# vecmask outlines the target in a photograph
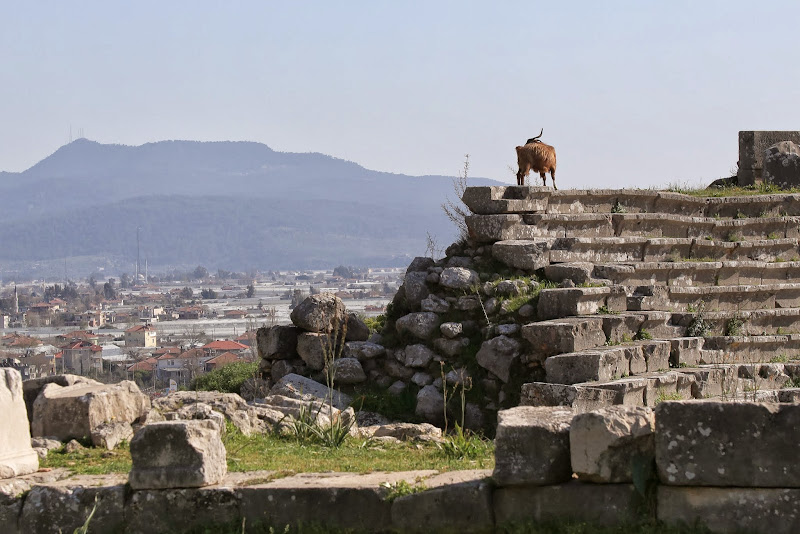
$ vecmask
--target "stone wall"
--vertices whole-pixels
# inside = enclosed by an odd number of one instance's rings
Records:
[[[771,146],[782,141],[791,141],[795,143],[800,143],[800,131],[739,131],[739,167],[737,178],[740,186],[752,185],[762,180],[763,160],[765,151]]]
[[[98,509],[91,524],[94,531],[138,533],[177,532],[223,524],[229,527],[283,526],[314,523],[373,532],[487,531],[513,522],[582,521],[605,526],[659,521],[669,525],[705,525],[713,532],[791,533],[800,529],[800,471],[793,454],[800,437],[800,406],[750,402],[666,401],[654,409],[618,406],[581,414],[565,407],[519,407],[500,412],[496,443],[496,468],[491,471],[299,474],[282,478],[271,472],[228,473],[220,483],[196,488],[131,489],[124,475],[69,476],[65,470],[37,473],[0,481],[0,531],[11,533],[69,532],[83,523],[98,498]]]

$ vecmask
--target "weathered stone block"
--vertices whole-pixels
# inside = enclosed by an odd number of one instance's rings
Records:
[[[263,359],[271,360],[278,359],[291,359],[296,357],[299,329],[294,326],[277,325],[270,327],[262,327],[257,330],[257,345],[259,356]]]
[[[346,357],[352,357],[357,359],[362,362],[374,359],[385,354],[385,348],[381,345],[367,341],[351,341],[345,343],[343,354]]]
[[[669,368],[670,348],[670,341],[662,340],[646,341],[641,343],[641,347],[646,365],[647,372],[665,371]]]
[[[800,531],[800,489],[772,488],[737,488],[731,487],[711,488],[662,486],[658,487],[657,499],[658,519],[670,526],[701,524],[713,532],[725,533],[742,532],[762,534],[791,534]]]
[[[492,249],[492,256],[496,259],[511,267],[517,268],[529,271],[533,271],[550,264],[550,244],[552,240],[513,240],[499,241],[493,244]]]
[[[352,397],[337,390],[332,390],[325,385],[305,377],[295,374],[288,374],[275,384],[270,391],[270,395],[279,395],[305,401],[317,401],[328,402],[332,399],[332,403],[335,408],[342,410],[346,409],[352,402]]]
[[[408,272],[404,279],[403,285],[406,302],[410,310],[419,310],[421,302],[429,296],[429,290],[426,281],[428,274],[426,270],[418,271]]]
[[[574,414],[570,408],[556,407],[534,407],[522,406],[498,412],[498,423],[495,441],[495,466],[493,477],[496,483],[501,486],[521,485],[525,484],[538,485],[556,484],[569,480],[573,471],[570,466],[569,437],[570,423]]]
[[[573,418],[570,429],[571,466],[579,478],[592,482],[603,483],[632,482],[632,462],[636,461],[648,465],[654,461],[654,421],[653,412],[650,408],[638,407],[615,406],[577,415]]]
[[[592,275],[594,270],[594,264],[587,262],[578,262],[574,263],[552,264],[545,267],[545,275],[547,279],[556,282],[561,282],[568,279],[577,284],[583,284],[588,282],[592,279]]]
[[[297,334],[297,353],[309,368],[316,371],[322,370],[325,366],[326,353],[336,348],[330,346],[333,340],[327,333],[305,332]]]
[[[334,327],[341,328],[347,320],[345,306],[342,300],[332,293],[322,293],[314,295],[310,295],[293,309],[290,315],[293,324],[302,330],[309,332],[330,332]]]
[[[31,446],[31,438],[23,393],[21,374],[16,369],[6,368],[0,368],[0,430],[0,479],[9,478],[34,472],[39,469],[38,456]]]
[[[567,385],[538,382],[522,384],[521,390],[520,405],[531,406],[562,406],[571,407],[575,413],[582,413],[613,405],[616,398],[616,392],[605,389],[586,386]]]
[[[23,394],[25,401],[27,412],[27,417],[32,423],[34,402],[46,384],[55,383],[60,386],[64,387],[82,383],[83,384],[101,384],[99,382],[83,376],[67,374],[61,374],[41,377],[23,381]]]
[[[424,483],[427,490],[400,497],[393,501],[391,511],[392,527],[403,532],[427,532],[443,529],[451,530],[456,529],[461,532],[482,531],[491,530],[494,526],[492,494],[492,483],[486,471],[463,471],[444,474],[425,479]]]
[[[340,384],[347,385],[365,382],[367,378],[362,366],[360,362],[355,358],[338,358],[333,362],[334,378],[334,382]]]
[[[648,374],[642,377],[647,380],[647,385],[645,393],[645,405],[651,407],[665,400],[669,400],[692,399],[692,389],[696,380],[694,376],[680,373],[674,371],[670,371],[665,373],[661,372]]]
[[[52,383],[45,386],[34,403],[34,415],[31,430],[32,435],[45,437],[50,436],[66,441],[73,439],[89,438],[100,425],[111,422],[132,423],[147,414],[151,406],[149,398],[141,392],[133,381],[124,381],[117,384],[77,384],[65,387]]]
[[[632,484],[589,484],[575,481],[562,484],[539,487],[507,487],[497,488],[494,493],[495,520],[497,525],[529,521],[542,522],[554,521],[559,522],[566,520],[605,525],[621,525],[639,518],[639,500]]]
[[[221,481],[227,472],[226,451],[220,437],[220,429],[214,421],[194,420],[192,421],[175,421],[155,423],[142,427],[136,434],[130,444],[132,467],[129,477],[129,484],[134,489],[152,489],[200,487],[215,484]]]
[[[407,367],[426,368],[433,360],[436,354],[430,349],[422,344],[414,344],[406,347],[405,352],[405,364]]]
[[[437,333],[441,320],[437,314],[430,312],[418,312],[408,314],[398,319],[395,324],[398,333],[408,332],[418,338],[425,340],[431,339]]]
[[[544,366],[548,382],[563,384],[573,384],[581,382],[614,380],[628,374],[630,370],[626,347],[612,347],[578,352],[553,356],[544,361]]]
[[[125,481],[123,476],[111,475],[100,481],[95,477],[82,476],[56,482],[34,486],[26,496],[19,519],[19,532],[24,533],[59,534],[63,532],[71,532],[83,525],[97,501],[97,509],[90,524],[91,532],[120,532],[124,526]]]
[[[800,131],[739,131],[739,167],[737,177],[739,186],[752,185],[762,180],[762,173],[764,166],[764,158],[767,148],[782,141],[790,141],[794,143],[800,143]]]
[[[670,363],[675,367],[696,366],[700,361],[701,353],[704,338],[700,337],[684,337],[680,338],[675,338],[670,340]]]
[[[155,534],[194,531],[212,531],[216,527],[221,530],[233,523],[241,524],[240,503],[234,487],[221,485],[209,487],[153,490],[149,489],[133,491],[125,507],[126,532]]]
[[[537,308],[538,317],[543,320],[560,318],[579,315],[592,315],[597,313],[601,306],[606,306],[608,299],[611,294],[611,289],[607,287],[591,287],[589,288],[565,288],[543,289],[540,293]],[[614,309],[613,311],[619,311],[619,309]]]
[[[484,342],[476,355],[477,363],[494,374],[504,382],[509,382],[511,366],[519,359],[520,349],[520,345],[518,341],[505,335],[501,335]]]
[[[604,345],[606,341],[606,336],[602,328],[603,322],[601,318],[569,317],[571,318],[557,319],[526,324],[522,328],[522,335],[533,347],[533,355],[541,361],[552,355],[575,352]]]
[[[791,404],[774,404],[743,402],[676,401],[660,403],[656,408],[656,459],[659,477],[664,484],[690,486],[791,487],[800,487],[800,464],[794,461],[792,452],[794,445],[800,441],[800,406]]]
[[[441,272],[439,279],[439,284],[444,287],[451,289],[466,290],[480,283],[480,279],[478,273],[470,269],[462,267],[447,267]]]
[[[366,323],[362,320],[360,316],[354,312],[347,312],[347,316],[346,323],[347,327],[345,336],[345,340],[349,342],[366,342],[370,335],[370,330]]]
[[[241,514],[248,525],[261,523],[282,529],[287,525],[294,526],[313,523],[341,529],[356,529],[371,532],[385,530],[391,523],[391,503],[383,497],[390,491],[380,484],[390,485],[409,476],[412,483],[416,476],[424,476],[432,472],[406,473],[380,473],[364,475],[347,473],[301,474],[276,480],[264,485],[254,485],[236,488],[236,492],[241,503]]]
[[[643,377],[628,377],[606,382],[592,382],[579,385],[586,386],[591,386],[606,389],[615,393],[615,397],[614,404],[629,406],[644,406],[648,380]]]

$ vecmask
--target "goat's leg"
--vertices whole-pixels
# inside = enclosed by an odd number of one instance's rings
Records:
[[[544,172],[540,172],[540,176],[542,180],[543,183],[543,187],[547,186],[546,185],[546,173]]]
[[[550,170],[551,178],[553,185],[553,187],[556,191],[557,189],[557,188],[555,180],[555,170]]]

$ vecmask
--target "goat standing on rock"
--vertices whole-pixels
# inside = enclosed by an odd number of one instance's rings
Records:
[[[550,173],[554,189],[558,190],[555,181],[556,159],[555,149],[552,146],[545,144],[538,140],[543,132],[543,128],[539,135],[528,140],[524,146],[517,146],[516,149],[519,169],[517,175],[517,184],[520,186],[524,185],[525,179],[532,170],[540,174],[543,181],[543,186],[546,186],[546,172]]]

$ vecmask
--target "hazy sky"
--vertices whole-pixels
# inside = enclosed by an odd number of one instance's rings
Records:
[[[0,1],[0,170],[21,171],[56,150],[82,127],[86,137],[105,143],[139,144],[168,139],[259,141],[281,151],[320,152],[351,160],[371,169],[410,174],[456,174],[469,152],[472,175],[514,182],[515,146],[544,128],[543,140],[557,147],[560,187],[658,186],[676,182],[700,184],[728,174],[737,161],[737,133],[744,129],[800,129],[800,71],[797,41],[800,1],[706,1],[436,2],[432,1],[292,2],[241,1],[31,2]]]

